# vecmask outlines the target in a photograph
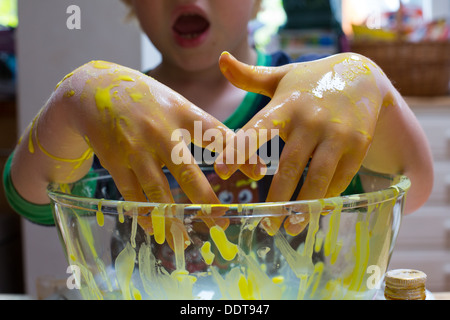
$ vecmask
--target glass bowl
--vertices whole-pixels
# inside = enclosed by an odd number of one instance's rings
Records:
[[[90,175],[74,184],[53,184],[48,189],[60,238],[75,278],[75,284],[84,299],[327,299],[372,299],[383,280],[399,229],[406,193],[410,185],[408,177],[384,175],[361,170],[353,182],[363,187],[364,192],[311,201],[297,201],[270,203],[263,202],[266,181],[253,182],[239,172],[224,182],[211,170],[203,169],[221,201],[222,205],[190,204],[172,177],[167,173],[174,197],[180,203],[168,204],[123,201],[110,175],[104,170],[92,171]]]

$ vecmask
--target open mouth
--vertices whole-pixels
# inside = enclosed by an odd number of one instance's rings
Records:
[[[201,15],[194,13],[184,13],[177,18],[172,28],[180,44],[187,44],[186,40],[187,41],[194,40],[200,40],[206,33],[209,29],[210,25],[209,21]]]

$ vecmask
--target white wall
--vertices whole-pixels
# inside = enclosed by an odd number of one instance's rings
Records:
[[[141,35],[136,25],[125,23],[126,8],[117,0],[19,0],[18,10],[19,22],[17,43],[18,55],[18,107],[19,129],[21,133],[38,112],[62,77],[77,67],[93,59],[109,60],[137,69],[141,68]],[[24,256],[26,289],[28,294],[36,296],[35,286],[37,277],[43,275],[50,275],[67,278],[66,264],[55,227],[41,227],[24,221],[23,227],[24,243]],[[73,4],[78,5],[81,11],[81,30],[69,30],[65,24],[69,16],[66,12],[67,7]]]
[[[423,10],[424,16],[427,20],[442,19],[446,19],[450,22],[450,1],[446,0],[423,0]]]

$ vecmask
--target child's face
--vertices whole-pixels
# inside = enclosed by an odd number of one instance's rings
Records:
[[[168,64],[191,71],[199,71],[217,64],[220,53],[225,50],[229,51],[237,56],[244,54],[249,50],[247,39],[247,24],[254,14],[255,0],[134,0],[133,4],[135,12],[143,30],[163,56],[163,64]]]

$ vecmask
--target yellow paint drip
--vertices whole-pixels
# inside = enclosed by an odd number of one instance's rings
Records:
[[[116,271],[117,275],[117,279],[122,292],[123,300],[131,300],[132,295],[131,279],[134,269],[134,262],[136,257],[136,253],[129,243],[128,243],[126,247],[120,252],[116,259],[115,264]]]
[[[225,260],[230,261],[234,259],[238,252],[238,250],[237,245],[236,245],[232,243],[228,240],[224,231],[220,226],[214,226],[210,229],[210,233],[211,237],[219,251],[221,255]]]
[[[213,263],[215,256],[215,254],[211,252],[211,244],[209,241],[205,241],[200,250],[202,256],[205,261],[208,265],[211,265]]]
[[[165,218],[164,211],[161,207],[156,207],[152,210],[151,215],[151,219],[154,233],[154,237],[155,241],[159,244],[163,244],[165,240]]]
[[[120,223],[124,223],[124,218],[123,207],[123,203],[119,203],[117,207],[118,214],[118,218]]]
[[[139,290],[133,286],[132,289],[132,293],[134,300],[142,300],[142,296]]]
[[[282,276],[276,276],[272,278],[272,282],[275,284],[282,284],[284,281],[284,277]]]
[[[246,279],[244,275],[241,274],[238,281],[238,287],[241,295],[243,299],[248,300],[253,300],[255,299],[253,289],[253,285],[251,280],[250,279]]]
[[[102,211],[101,210],[102,205],[102,201],[99,201],[98,204],[98,208],[96,212],[96,216],[97,224],[102,227],[104,224],[104,215]]]
[[[172,272],[171,276],[179,282],[181,282],[186,281],[186,280],[192,284],[196,282],[197,280],[198,279],[194,276],[190,275],[188,271],[186,270],[174,270],[176,271]]]
[[[132,224],[131,231],[130,242],[133,248],[137,247],[136,246],[136,241],[135,241],[137,229],[138,219],[137,207],[133,206],[132,211]]]

